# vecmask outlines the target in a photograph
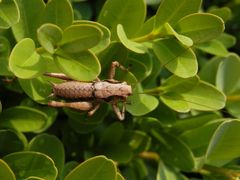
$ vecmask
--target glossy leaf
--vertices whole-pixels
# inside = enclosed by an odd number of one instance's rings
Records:
[[[132,37],[136,34],[136,30],[139,29],[142,25],[145,19],[146,13],[146,6],[144,1],[142,0],[129,0],[124,3],[120,0],[107,0],[102,8],[98,18],[98,22],[104,25],[110,29],[112,36],[112,40],[116,40],[117,38],[117,32],[116,34],[118,24],[122,24],[123,27],[125,31],[127,37],[131,38]]]
[[[54,162],[47,156],[45,154],[34,152],[16,152],[3,157],[3,160],[7,163],[14,173],[16,177],[16,179],[25,179],[33,176],[45,179],[55,179],[57,175],[57,170],[55,166],[54,167]]]
[[[238,139],[239,139],[240,121],[232,119],[232,120],[225,121],[225,122],[221,124],[215,132],[212,138],[211,139],[206,155],[206,159],[207,163],[213,165],[217,166],[221,166],[231,161],[235,158],[239,157],[239,149],[240,145]]]
[[[62,171],[64,166],[65,157],[64,148],[62,143],[56,136],[52,135],[44,134],[40,134],[42,135],[35,136],[29,143],[28,150],[31,151],[40,152],[45,154],[49,156],[54,162],[54,163],[58,170],[58,172],[60,175]]]
[[[217,87],[223,91],[227,95],[229,95],[233,93],[237,90],[240,89],[240,84],[239,86],[240,80],[240,74],[239,70],[240,66],[240,58],[235,54],[230,54],[229,56],[220,63],[219,67],[218,67],[216,83]]]
[[[100,41],[103,35],[102,31],[96,26],[88,24],[77,24],[70,26],[63,31],[63,34],[61,42],[59,44],[61,50],[67,53],[78,53],[91,48],[98,44]]]
[[[37,29],[40,25],[43,12],[44,12],[45,4],[42,0],[26,1],[25,0],[23,1],[18,0],[16,1],[19,8],[21,17],[19,22],[16,24],[12,26],[12,30],[15,38],[16,38],[17,41],[19,41],[25,38],[30,38],[34,40],[34,41],[37,40],[36,33]],[[33,8],[33,7],[37,7],[38,8]],[[34,16],[34,21],[33,19]]]
[[[64,29],[72,24],[73,18],[73,11],[70,2],[67,0],[50,0],[52,1],[48,1],[44,10],[43,18],[42,16],[41,18],[41,22],[44,23],[50,23],[54,24],[58,26],[62,29]]]
[[[14,173],[12,171],[6,162],[4,162],[1,158],[0,161],[0,179],[7,180],[16,180]]]
[[[15,0],[4,0],[0,1],[0,28],[1,28],[5,29],[10,27],[18,22],[20,18],[20,14],[19,9],[17,5]]]
[[[98,180],[101,179],[116,179],[117,175],[117,170],[115,165],[113,161],[109,159],[108,159],[104,156],[97,156],[90,159],[89,159],[82,163],[69,173],[64,179],[65,180],[78,180],[79,178],[80,177],[84,179]]]
[[[118,25],[117,26],[117,33],[118,37],[125,47],[134,52],[137,53],[141,54],[146,53],[147,49],[144,45],[130,40],[128,38],[126,35],[122,25],[120,24]]]
[[[224,107],[225,105],[226,98],[224,94],[211,85],[200,81],[200,83],[191,90],[186,92],[180,93],[179,93],[172,91],[169,92],[160,96],[160,99],[168,106],[179,112],[187,112],[191,109],[193,109],[205,111],[211,111],[220,109]]]
[[[127,99],[132,103],[128,105],[127,106],[127,111],[131,113],[132,115],[137,116],[141,116],[146,114],[154,110],[158,105],[158,101],[154,96],[143,94],[138,94],[137,90],[134,94]]]
[[[46,115],[40,111],[32,108],[22,106],[18,106],[16,107],[12,107],[8,109],[7,109],[0,114],[1,125],[0,126],[3,127],[8,128],[12,128],[18,131],[23,132],[40,132],[45,126],[47,119]]]
[[[169,167],[168,166],[163,163],[165,162],[159,161],[158,168],[158,170],[156,180],[185,180],[185,179],[181,173],[177,171],[173,168]]]
[[[231,9],[227,7],[223,7],[221,8],[214,8],[209,11],[211,13],[216,15],[220,17],[225,21],[229,20],[230,19],[232,15],[231,13]]]
[[[235,37],[232,35],[226,33],[222,33],[217,39],[219,41],[227,48],[229,48],[235,45],[236,43],[236,37]]]
[[[205,13],[195,13],[184,17],[180,20],[178,22],[174,28],[177,32],[190,38],[193,40],[194,44],[196,44],[208,41],[213,39],[217,37],[223,32],[224,28],[224,23],[222,19],[217,16],[211,14]]]
[[[54,53],[56,45],[61,41],[62,37],[62,33],[63,33],[61,29],[57,26],[53,24],[44,24],[38,29],[37,34],[38,40],[42,47],[44,47],[45,50],[52,54]]]
[[[161,61],[162,65],[163,66],[176,75],[183,78],[186,78],[194,76],[197,72],[198,69],[196,56],[192,50],[192,49],[182,46],[177,40],[173,39],[163,39],[165,40],[160,40],[156,42],[153,44],[153,48],[154,52],[159,60]]]
[[[208,145],[210,142],[211,138],[218,127],[224,120],[225,119],[218,119],[220,120],[214,119],[208,123],[204,124],[204,125],[187,131],[180,135],[180,138],[191,148],[195,155],[195,156],[199,157],[204,156],[207,150]],[[199,140],[197,141],[196,142],[196,137]],[[199,138],[200,137],[202,138]]]
[[[182,43],[182,45],[184,45],[188,47],[191,47],[193,45],[193,41],[189,38],[186,36],[182,36],[184,35],[179,34],[172,28],[170,24],[167,23],[166,22],[161,30],[161,36],[174,36],[178,41]]]
[[[55,62],[58,67],[63,71],[63,73],[72,78],[76,80],[85,81],[91,81],[96,79],[100,72],[101,71],[100,66],[98,59],[92,52],[88,51],[82,51],[82,52],[74,54],[65,54],[61,52],[56,57]]]
[[[198,12],[199,9],[201,4],[201,0],[197,0],[193,1],[189,0],[164,0],[166,1],[162,1],[156,13],[155,22],[155,30],[159,29],[161,26],[167,22],[171,25],[175,25],[178,20],[187,15],[190,14]]]
[[[0,156],[2,157],[10,153],[24,150],[27,144],[27,140],[25,136],[19,132],[15,132],[14,130],[6,130],[2,129],[1,131],[0,129]]]
[[[219,41],[214,39],[214,40],[209,41],[199,44],[198,43],[195,47],[203,51],[213,55],[224,57],[226,57],[228,54],[229,53],[223,44]]]
[[[9,61],[9,65],[10,69],[14,74],[16,76],[23,79],[29,79],[35,77],[39,75],[44,71],[45,65],[43,60],[39,54],[35,51],[35,45],[33,40],[29,38],[28,38],[21,40],[14,48],[11,53]]]
[[[110,40],[111,34],[108,28],[101,24],[93,21],[80,20],[82,21],[76,21],[73,23],[78,24],[88,24],[93,25],[99,28],[103,34],[101,41],[95,46],[92,48],[91,49],[92,52],[97,53],[101,52],[102,51],[107,48],[110,44]]]
[[[45,103],[47,102],[47,98],[51,93],[52,89],[51,84],[47,81],[46,81],[45,77],[39,76],[39,77],[32,79],[29,80],[19,79],[19,82],[22,88],[27,95],[35,101],[39,102],[40,103]]]

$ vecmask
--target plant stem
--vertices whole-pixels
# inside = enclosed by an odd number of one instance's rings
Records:
[[[143,36],[132,39],[132,41],[139,42],[143,42],[153,40],[157,38],[158,36],[159,38],[159,33],[156,33],[152,32],[148,34]]]
[[[161,87],[156,87],[156,88],[144,90],[144,93],[154,95],[158,95],[162,93],[163,93],[163,88]]]
[[[227,100],[232,101],[240,101],[240,95],[239,94],[237,95],[233,95],[227,96]]]
[[[233,170],[219,167],[215,167],[210,165],[204,165],[203,170],[205,170],[212,173],[213,174],[218,174],[225,177],[229,180],[233,180],[237,178],[235,177],[240,177],[240,172],[237,172]]]
[[[144,159],[151,160],[158,162],[160,160],[160,156],[155,152],[148,152],[147,151],[140,153],[139,156]]]

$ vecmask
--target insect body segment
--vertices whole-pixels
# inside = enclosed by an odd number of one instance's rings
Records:
[[[59,73],[45,73],[45,75],[62,79],[67,81],[59,84],[53,84],[52,91],[51,97],[52,96],[58,97],[66,99],[74,100],[74,102],[66,102],[50,101],[47,105],[54,107],[67,107],[79,110],[88,111],[89,116],[90,115],[94,114],[99,107],[101,102],[105,101],[112,105],[114,111],[120,120],[124,120],[125,112],[126,100],[128,96],[132,94],[132,87],[125,82],[120,82],[113,79],[115,72],[115,67],[119,67],[124,70],[127,70],[122,66],[121,66],[117,61],[113,62],[110,70],[109,79],[101,81],[99,80],[88,82],[83,82],[71,80],[70,78],[63,74]],[[122,109],[120,110],[118,106],[118,102],[122,102]]]

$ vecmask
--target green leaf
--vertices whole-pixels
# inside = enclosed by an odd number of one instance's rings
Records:
[[[12,171],[6,162],[4,162],[1,158],[0,161],[0,179],[7,180],[16,180],[14,173]]]
[[[129,54],[126,65],[130,67],[130,70],[134,75],[138,81],[139,82],[143,81],[143,80],[151,74],[152,68],[152,61],[151,57],[149,53],[141,54],[131,53],[133,54]]]
[[[82,52],[74,54],[64,54],[61,52],[58,53],[58,57],[57,55],[55,61],[56,64],[63,72],[65,74],[71,78],[76,80],[85,81],[90,81],[95,80],[98,76],[101,70],[100,64],[96,55],[95,55],[90,51],[82,51]]]
[[[217,166],[221,166],[231,161],[235,158],[239,157],[239,151],[240,143],[238,140],[240,137],[239,133],[240,129],[240,121],[232,119],[232,120],[225,121],[225,122],[221,124],[215,132],[212,138],[211,139],[206,155],[206,162],[209,164]]]
[[[23,79],[29,79],[35,77],[39,75],[43,72],[45,68],[45,64],[43,60],[39,54],[35,51],[35,45],[33,40],[29,38],[24,38],[26,39],[21,40],[14,48],[11,53],[9,60],[9,65],[10,69],[14,74],[16,76]]]
[[[41,20],[42,24],[45,23],[50,23],[54,24],[58,26],[62,29],[64,29],[72,24],[73,20],[73,11],[70,2],[67,0],[49,0],[51,1],[47,1],[46,8],[45,6],[43,17],[41,17]]]
[[[54,167],[54,162],[47,156],[41,153],[35,152],[16,152],[3,157],[3,159],[9,166],[15,174],[17,180],[18,179],[26,179],[26,178],[34,176],[39,178],[48,179],[55,179],[57,175],[57,170],[55,166]]]
[[[191,171],[194,167],[194,157],[191,151],[185,143],[176,137],[170,134],[165,133],[161,132],[161,133],[153,129],[152,131],[151,129],[151,134],[157,139],[159,144],[159,148],[158,151],[161,158],[162,159],[166,162],[170,164],[173,164],[182,170],[189,171]]]
[[[112,160],[108,159],[104,156],[97,156],[92,158],[91,158],[82,163],[78,166],[65,177],[64,180],[78,180],[79,178],[86,179],[96,180],[103,179],[113,179],[113,180],[117,178],[117,170],[115,164]]]
[[[20,84],[20,85],[24,91],[29,97],[35,101],[39,102],[40,103],[47,103],[47,97],[51,94],[52,90],[51,84],[48,81],[47,83],[46,77],[40,76],[39,77],[32,79],[27,80],[21,79],[18,80]]]
[[[209,111],[218,110],[224,107],[225,105],[226,98],[224,94],[216,89],[215,87],[205,82],[201,81],[200,82],[200,83],[191,90],[186,92],[178,93],[179,92],[170,91],[167,93],[160,96],[160,99],[168,106],[179,112],[187,112],[191,109],[199,110],[204,111]]]
[[[223,8],[218,8],[212,9],[208,12],[211,13],[220,17],[225,21],[229,20],[230,19],[232,15],[231,13],[231,9],[228,7],[221,7]]]
[[[132,51],[136,53],[142,54],[147,52],[147,48],[142,44],[129,40],[125,33],[125,32],[122,25],[120,24],[118,24],[117,27],[117,33],[118,37],[125,47]]]
[[[201,0],[194,0],[196,1],[188,0],[166,0],[162,1],[156,13],[155,22],[155,28],[153,29],[157,30],[163,25],[167,22],[171,25],[175,25],[178,20],[187,15],[190,14],[197,12],[198,12],[199,9],[201,4]]]
[[[143,94],[139,94],[139,92],[137,89],[133,94],[132,96],[128,97],[128,100],[132,103],[128,105],[127,106],[127,111],[133,115],[136,116],[141,116],[146,114],[152,111],[157,107],[159,102],[158,101],[154,96]]]
[[[117,38],[117,25],[121,23],[125,31],[127,37],[131,38],[136,34],[136,30],[140,29],[145,19],[146,13],[146,6],[144,0],[129,0],[123,3],[122,0],[107,0],[102,8],[98,18],[98,22],[104,25],[110,29],[112,36],[112,40],[116,40]]]
[[[63,34],[61,42],[59,44],[61,50],[67,53],[78,53],[91,48],[97,45],[100,41],[103,35],[102,31],[97,26],[88,24],[77,24],[79,25],[74,25],[70,26],[63,31]]]
[[[40,26],[41,22],[42,14],[44,13],[45,3],[41,0],[28,1],[24,0],[16,0],[17,4],[19,8],[21,17],[19,22],[11,27],[15,38],[18,41],[22,40],[24,38],[30,38],[34,40],[34,41],[37,40],[36,33],[38,27]],[[38,8],[33,8],[33,7],[37,7]]]
[[[226,108],[230,114],[234,117],[240,118],[240,113],[239,109],[240,105],[240,102],[238,98],[235,99],[237,100],[234,100],[234,94],[233,96],[233,100],[230,100],[229,96],[228,98],[228,102],[227,100]],[[240,91],[237,91],[236,93],[236,97],[238,97],[239,97]]]
[[[0,3],[0,28],[6,29],[12,26],[18,22],[20,18],[20,14],[19,9],[17,5],[15,0],[1,0]]]
[[[224,23],[222,19],[212,14],[204,13],[195,13],[184,17],[180,20],[178,22],[174,28],[177,32],[190,38],[193,40],[194,44],[198,44],[204,42],[217,38],[224,30]]]
[[[136,130],[125,130],[124,135],[123,133],[122,141],[128,143],[128,144],[134,152],[135,154],[140,153],[148,150],[151,144],[151,137],[146,134],[145,132]]]
[[[159,161],[158,168],[157,176],[156,180],[185,180],[185,179],[182,174],[173,168],[170,167],[166,165],[161,161]]]
[[[161,61],[162,65],[162,66],[166,67],[169,71],[180,77],[185,78],[191,77],[195,75],[196,75],[198,69],[197,60],[195,55],[191,48],[186,48],[175,39],[171,38],[172,39],[165,39],[154,42],[153,47],[154,52],[159,60]]]
[[[25,136],[21,133],[13,130],[7,129],[9,130],[2,130],[4,129],[0,130],[0,156],[2,157],[10,153],[24,150],[27,144],[27,140]]]
[[[0,61],[0,75],[7,76],[12,75],[14,74],[10,71],[9,66],[8,60],[10,51],[11,49],[9,40],[3,36],[0,36],[0,56],[1,54]]]
[[[182,43],[182,45],[184,45],[188,47],[191,47],[193,45],[193,41],[189,38],[185,36],[179,34],[172,28],[170,24],[167,23],[166,22],[161,30],[161,36],[166,36],[173,35],[178,41]]]
[[[64,166],[63,170],[61,174],[61,179],[65,179],[63,178],[68,175],[73,169],[77,167],[79,163],[75,161],[70,161],[68,162],[64,165]]]
[[[197,86],[200,81],[200,80],[198,76],[194,76],[189,78],[181,78],[177,76],[173,75],[171,76],[163,82],[163,84],[158,88],[160,89],[164,92],[175,91],[173,92],[183,93],[191,90],[196,86]]]
[[[209,41],[195,45],[195,47],[201,50],[210,54],[218,56],[225,57],[227,56],[229,52],[228,51],[223,44],[219,41],[215,39],[210,41]]]
[[[62,143],[56,136],[52,135],[45,134],[41,134],[36,136],[29,142],[29,145],[28,150],[31,151],[40,152],[45,154],[49,156],[54,162],[54,163],[58,170],[58,174],[61,174],[62,171],[64,166],[65,157],[63,144]]]
[[[191,148],[195,155],[195,156],[199,157],[204,156],[207,150],[208,145],[215,131],[218,127],[224,120],[225,119],[220,119],[216,120],[212,119],[209,123],[207,123],[204,125],[187,131],[180,135],[180,138]],[[197,142],[196,140],[197,138]]]
[[[140,30],[139,28],[137,35],[135,36],[139,37],[149,34],[153,31],[155,20],[155,16],[152,16],[152,17],[145,21],[141,28]]]
[[[117,180],[125,180],[123,176],[119,173],[117,173]]]
[[[216,77],[216,86],[221,90],[227,95],[233,94],[235,91],[240,89],[240,84],[239,86],[240,80],[240,74],[239,70],[240,66],[240,59],[238,55],[234,54],[231,54],[223,60],[219,65]]]
[[[12,107],[5,110],[0,114],[1,126],[0,124],[1,127],[10,128],[14,129],[21,132],[41,132],[44,127],[45,127],[47,120],[46,114],[38,110],[32,108],[21,106],[15,106],[17,107]]]
[[[57,26],[53,24],[44,24],[37,30],[37,34],[38,40],[42,47],[47,51],[52,54],[54,53],[56,45],[61,41],[62,37],[62,33],[63,33],[61,29]]]
[[[109,29],[103,25],[99,23],[92,21],[80,20],[82,21],[75,21],[74,24],[88,24],[93,25],[99,28],[103,34],[101,41],[95,46],[92,48],[90,50],[95,53],[98,53],[102,51],[107,48],[110,44],[110,38],[111,34]]]
[[[226,33],[222,33],[217,39],[219,41],[223,44],[225,44],[223,45],[227,48],[233,47],[236,43],[236,37],[232,35]]]

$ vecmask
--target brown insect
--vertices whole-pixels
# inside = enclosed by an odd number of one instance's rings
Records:
[[[105,101],[111,104],[114,111],[117,116],[120,120],[123,120],[125,116],[126,101],[128,96],[132,94],[132,87],[125,82],[121,82],[114,79],[116,67],[118,67],[123,70],[128,70],[117,61],[113,61],[111,65],[110,71],[109,72],[109,76],[107,80],[101,80],[97,79],[94,81],[88,82],[84,82],[73,80],[64,74],[60,73],[45,73],[45,75],[65,80],[65,82],[58,84],[53,84],[52,90],[52,94],[50,96],[60,97],[61,98],[73,100],[72,102],[68,102],[50,101],[47,105],[54,107],[67,107],[75,109],[84,111],[88,111],[88,115],[93,115],[100,106],[101,102]],[[121,102],[122,106],[121,111],[119,107],[119,102]]]

